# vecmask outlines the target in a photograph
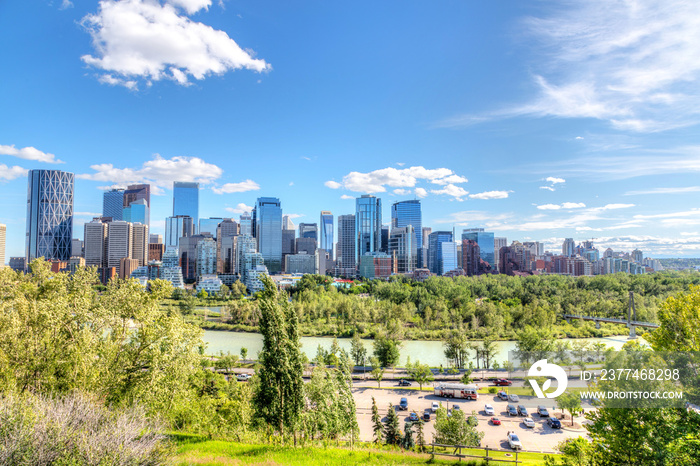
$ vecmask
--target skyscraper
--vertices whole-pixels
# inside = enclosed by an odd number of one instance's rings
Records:
[[[294,223],[289,215],[284,215],[283,218],[283,229],[288,230],[295,230],[296,228],[295,224]]]
[[[216,239],[217,235],[217,230],[218,226],[223,220],[223,218],[203,218],[199,220],[199,228],[198,233],[211,233]]]
[[[371,195],[364,195],[356,199],[356,213],[355,217],[356,227],[356,264],[359,264],[361,256],[368,253],[379,252],[382,248],[381,236],[382,234],[382,222],[381,199]]]
[[[150,184],[138,184],[136,185],[129,185],[124,192],[123,203],[124,208],[128,207],[134,202],[142,199],[146,201],[145,205],[148,209],[146,212],[145,224],[150,225]]]
[[[485,232],[483,228],[475,228],[471,229],[467,229],[463,230],[461,240],[471,240],[476,241],[480,249],[480,258],[490,265],[491,270],[497,270],[497,261],[495,257],[494,250],[495,245],[493,232]]]
[[[74,174],[56,170],[30,170],[28,174],[28,186],[26,236],[26,258],[28,262],[38,257],[43,257],[49,260],[57,260],[66,261],[70,260],[73,220],[74,182]]]
[[[122,220],[132,223],[139,223],[147,225],[150,215],[149,208],[146,199],[138,199],[138,200],[131,202],[128,207],[124,207],[122,211]]]
[[[254,236],[254,232],[252,226],[252,218],[251,213],[244,213],[240,215],[240,223],[239,221],[240,229],[240,235],[242,236],[246,235],[247,236]]]
[[[107,224],[99,217],[84,225],[84,245],[85,265],[100,268],[107,266]]]
[[[122,212],[124,205],[124,189],[111,189],[103,193],[103,208],[102,217],[110,217],[114,220],[122,220]]]
[[[443,264],[443,243],[449,243],[453,241],[453,235],[451,231],[437,231],[430,233],[428,238],[429,242],[428,261],[428,267],[431,273],[441,275],[445,269],[445,264]],[[455,251],[454,253],[455,257],[454,268],[456,268],[456,244],[454,247]],[[450,267],[452,264],[448,264]]]
[[[394,268],[396,273],[404,274],[413,272],[416,267],[417,252],[416,243],[416,237],[413,225],[409,225],[400,228],[396,227],[391,230],[388,243],[389,254],[393,259]]]
[[[574,238],[566,238],[562,246],[562,255],[569,257],[571,257],[575,256],[575,243],[573,239]]]
[[[179,245],[179,239],[183,237],[188,237],[194,235],[194,230],[193,219],[186,215],[179,215],[181,216],[170,217],[166,218],[165,229],[165,247],[171,246],[176,247]]]
[[[392,204],[391,213],[391,229],[398,228],[402,228],[411,225],[414,231],[415,237],[414,241],[417,252],[417,267],[423,267],[422,260],[423,235],[422,228],[422,220],[421,205],[419,200],[406,200]]]
[[[133,227],[132,224],[124,221],[116,221],[107,223],[107,267],[114,267],[118,276],[120,272],[121,259],[127,258],[131,259],[132,253]]]
[[[312,238],[318,241],[318,225],[315,223],[299,223],[299,238]]]
[[[261,254],[265,264],[270,273],[277,273],[282,271],[282,212],[280,200],[278,198],[262,197],[257,199],[253,214],[258,252]]]
[[[173,216],[184,215],[188,216],[192,218],[195,229],[199,223],[199,183],[195,182],[185,182],[175,181],[173,184]]]
[[[131,258],[138,261],[138,266],[144,266],[148,264],[148,226],[141,223],[132,223],[132,251]]]
[[[333,260],[333,245],[334,241],[333,220],[333,214],[329,211],[321,211],[320,218],[320,228],[321,232],[320,237],[320,248],[326,251],[330,260]]]
[[[356,262],[356,256],[355,249],[356,245],[355,224],[355,215],[350,214],[348,215],[342,215],[338,217],[338,266],[340,275],[351,276],[355,276]]]

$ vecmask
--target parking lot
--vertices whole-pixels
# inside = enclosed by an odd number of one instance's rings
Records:
[[[468,416],[475,410],[479,422],[476,429],[485,433],[481,444],[492,448],[507,449],[506,432],[515,431],[519,436],[525,450],[531,451],[554,452],[557,444],[567,438],[585,435],[585,429],[572,430],[569,426],[570,418],[562,422],[563,429],[551,429],[546,422],[546,418],[542,418],[536,414],[537,406],[544,404],[552,415],[555,411],[552,407],[556,404],[551,400],[541,400],[534,397],[520,397],[518,404],[524,405],[535,422],[535,428],[524,427],[522,416],[509,416],[505,410],[509,402],[501,400],[494,394],[480,394],[477,401],[442,398],[435,396],[431,392],[414,390],[401,389],[396,382],[382,383],[383,387],[391,387],[391,389],[378,389],[375,382],[359,382],[354,385],[353,392],[357,408],[357,416],[360,429],[360,438],[365,441],[371,441],[373,437],[371,417],[372,397],[374,397],[382,417],[386,416],[389,404],[398,405],[401,398],[405,396],[408,400],[408,411],[398,411],[403,429],[403,421],[407,421],[409,413],[413,411],[420,416],[436,401],[451,409],[454,405],[458,405]],[[492,405],[496,415],[503,423],[499,426],[490,425],[491,416],[484,415],[484,404]],[[427,443],[433,440],[435,417],[433,414],[430,422],[424,424],[424,433]],[[583,418],[576,418],[576,422],[580,424]],[[480,387],[489,385],[479,383]]]

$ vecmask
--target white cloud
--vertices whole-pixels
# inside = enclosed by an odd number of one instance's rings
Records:
[[[478,193],[469,195],[469,198],[474,199],[480,199],[484,200],[493,199],[501,199],[508,198],[510,191],[488,191],[486,192]]]
[[[151,190],[153,194],[162,194],[162,188],[171,189],[174,181],[199,182],[205,184],[210,183],[219,178],[223,172],[221,168],[196,157],[174,157],[166,160],[156,153],[155,158],[144,163],[141,168],[115,168],[111,163],[97,164],[90,167],[95,173],[76,175],[76,178],[96,181],[109,182],[119,186],[124,186],[129,184],[144,183],[151,184]]]
[[[419,180],[426,180],[431,182],[449,177],[455,175],[451,170],[446,168],[428,169],[421,166],[415,166],[413,167],[399,169],[392,167],[385,168],[366,173],[358,172],[351,172],[343,177],[342,183],[331,181],[327,181],[325,185],[333,189],[343,188],[354,192],[372,193],[386,192],[386,186],[393,188],[414,188]]]
[[[577,140],[583,140],[584,138],[585,137],[578,136],[574,138]]]
[[[552,176],[548,177],[544,180],[546,181],[553,184],[565,183],[565,179],[556,177],[550,177]]]
[[[542,189],[551,191],[555,191],[555,188],[548,186],[540,186],[539,190],[540,189]]]
[[[286,215],[291,219],[299,218],[301,217],[305,217],[305,215],[301,214],[284,214]]]
[[[62,0],[61,7],[60,5],[59,9],[64,10],[70,8],[71,8],[74,6],[72,2],[69,0]]]
[[[578,203],[568,202],[564,202],[566,203],[562,203],[562,208],[566,209],[570,209],[583,208],[587,206],[583,203]]]
[[[406,189],[400,188],[393,190],[393,193],[399,195],[406,195],[411,193],[411,191]]]
[[[0,164],[0,180],[4,180],[9,181],[23,176],[27,176],[28,170],[18,166],[14,166],[10,167],[4,164]]]
[[[85,63],[100,70],[100,81],[109,84],[136,88],[136,79],[143,79],[147,84],[164,79],[170,79],[184,85],[189,83],[189,77],[200,80],[212,74],[220,75],[228,71],[244,68],[259,72],[270,71],[270,65],[261,59],[254,59],[250,52],[244,50],[224,32],[186,17],[212,4],[210,0],[167,0],[164,4],[159,0],[100,0],[98,12],[84,17],[81,23],[91,35],[95,54],[80,57]]]
[[[398,162],[395,164],[402,167],[406,164],[404,162]]]
[[[415,189],[415,193],[417,197],[422,198],[423,198],[427,197],[428,193],[426,189],[419,187]]]
[[[634,204],[612,203],[614,204],[608,204],[604,206],[600,207],[593,208],[590,210],[597,211],[614,210],[628,208],[633,207],[636,205]]]
[[[692,186],[688,187],[680,187],[658,188],[654,188],[645,190],[629,191],[624,194],[626,195],[632,195],[655,194],[676,194],[694,192],[700,192],[700,186]]]
[[[212,187],[212,191],[217,194],[224,194],[244,192],[258,190],[261,188],[255,181],[248,179],[242,182],[234,183],[227,183],[219,187]]]
[[[342,194],[344,195],[341,195],[340,199],[345,200],[354,200],[355,198],[355,197],[348,195]]]
[[[252,212],[253,208],[252,206],[249,206],[243,203],[239,203],[235,208],[230,207],[226,207],[225,210],[232,213],[239,214],[247,213]]]
[[[542,205],[537,205],[537,209],[542,210],[557,210],[561,209],[561,206],[556,204],[546,204]]]
[[[0,145],[0,155],[7,155],[23,159],[47,163],[64,163],[63,161],[56,159],[54,154],[43,152],[33,147],[26,147],[18,149],[13,145]]]
[[[74,216],[96,217],[98,217],[102,216],[102,213],[90,212],[74,212]]]
[[[489,212],[471,210],[473,211],[461,211],[450,214],[448,218],[436,220],[436,223],[454,223],[459,224],[462,226],[466,226],[469,224],[479,223],[495,221],[503,221],[512,218],[512,214],[505,213],[501,214],[496,214]]]
[[[467,178],[455,174],[439,179],[430,181],[435,184],[441,185],[452,184],[457,184],[469,182]]]
[[[290,182],[289,185],[290,186],[294,186],[294,182]]]
[[[456,186],[452,184],[447,184],[443,189],[437,190],[431,190],[430,192],[434,194],[442,194],[454,197],[457,200],[461,202],[463,197],[468,195],[468,191],[465,190],[461,187]]]

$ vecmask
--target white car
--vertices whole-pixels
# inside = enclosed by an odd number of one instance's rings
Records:
[[[529,417],[526,417],[523,421],[526,427],[530,428],[534,428],[535,427],[535,423],[533,419]]]
[[[519,402],[519,398],[518,395],[514,394],[512,394],[508,396],[509,401],[513,402],[511,403],[515,403]]]
[[[239,373],[241,374],[237,374],[236,377],[237,381],[248,381],[252,376],[251,374],[247,373]]]
[[[488,404],[487,403],[484,407],[484,411],[485,415],[489,416],[493,416],[494,414],[494,409],[492,405]]]
[[[522,444],[519,438],[515,432],[508,432],[507,437],[508,443],[510,448],[514,450],[521,450],[522,448]]]
[[[433,413],[435,413],[439,408],[439,403],[437,402],[433,402],[431,408]]]

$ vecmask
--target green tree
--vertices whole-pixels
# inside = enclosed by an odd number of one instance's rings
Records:
[[[444,343],[444,353],[446,358],[451,359],[455,361],[455,366],[459,368],[464,368],[467,360],[469,344],[465,332],[458,330],[451,333]]]
[[[381,417],[374,397],[372,397],[372,419],[374,438],[375,443],[379,443],[383,439],[384,435],[384,427],[382,423]]]
[[[546,466],[593,466],[592,450],[592,446],[589,441],[581,437],[567,439],[559,443],[556,447],[563,455],[558,457],[548,455],[544,457]]]
[[[364,366],[366,362],[367,350],[363,343],[359,333],[355,332],[351,340],[351,356],[356,365],[360,366]]]
[[[537,328],[528,326],[517,334],[516,347],[516,353],[519,360],[526,366],[533,362],[543,359],[547,359],[554,347],[554,340],[551,331],[546,328]]]
[[[371,368],[372,366],[371,373],[372,377],[376,380],[378,384],[378,388],[380,388],[381,381],[384,373],[384,369],[381,365],[379,361],[376,357],[372,357],[370,361],[371,361]]]
[[[385,443],[392,445],[399,445],[402,438],[402,434],[400,430],[399,423],[399,418],[397,413],[393,405],[390,402],[386,418],[384,429],[385,439]]]
[[[374,355],[383,367],[391,367],[396,365],[399,361],[400,356],[399,349],[399,342],[385,336],[377,336],[374,341]]]
[[[426,445],[425,438],[423,429],[424,427],[424,423],[422,420],[416,423],[416,451],[419,453],[423,453],[425,450],[425,443]]]
[[[222,284],[220,288],[218,293],[218,297],[221,299],[225,299],[229,296],[230,292],[230,290],[228,286],[224,284]]]
[[[482,359],[484,363],[484,369],[488,369],[491,367],[493,358],[497,353],[497,343],[494,339],[489,337],[485,337],[481,344],[480,352]]]
[[[575,393],[564,392],[564,393],[556,398],[557,405],[562,411],[566,411],[570,414],[571,418],[571,425],[574,426],[574,416],[581,412],[581,399],[579,394]]]
[[[249,350],[245,347],[241,347],[240,352],[241,359],[247,359],[248,351]]]
[[[303,384],[303,367],[301,359],[297,315],[284,297],[278,295],[276,285],[267,275],[261,277],[265,289],[259,294],[258,300],[261,313],[259,329],[263,337],[263,347],[259,354],[259,367],[257,374],[259,380],[253,400],[257,416],[267,424],[278,431],[283,438],[286,432],[296,428],[304,405]]]
[[[461,383],[465,384],[469,384],[473,383],[473,380],[471,376],[472,372],[472,370],[471,369],[467,369],[463,374],[460,380]]]
[[[424,384],[426,384],[434,380],[434,376],[430,367],[426,364],[421,364],[420,361],[417,361],[413,364],[407,364],[407,370],[409,377],[416,381],[419,385],[420,389],[422,390]]]
[[[434,442],[439,444],[454,445],[479,446],[484,434],[483,432],[478,432],[475,427],[469,423],[465,413],[461,410],[453,410],[449,417],[446,409],[441,405],[436,414]]]
[[[410,450],[415,446],[415,442],[413,438],[412,423],[408,422],[404,422],[404,432],[403,436],[401,440],[401,445],[403,449]],[[419,423],[422,421],[418,421]]]
[[[233,355],[229,353],[231,352],[224,353],[221,350],[217,359],[214,365],[216,369],[223,370],[227,372],[233,372],[233,368],[238,365],[238,355]]]

